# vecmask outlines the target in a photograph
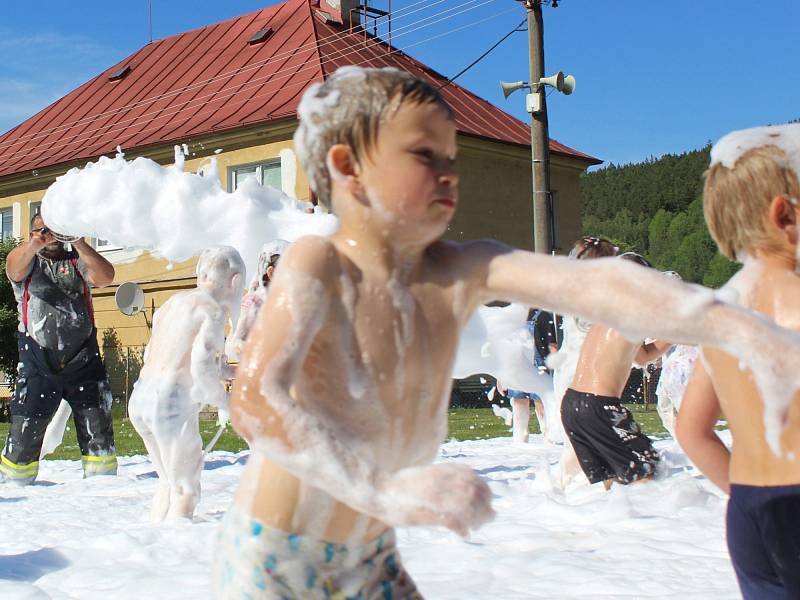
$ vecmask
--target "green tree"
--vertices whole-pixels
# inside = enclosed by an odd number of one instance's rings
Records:
[[[17,341],[18,315],[17,304],[11,284],[5,274],[7,254],[19,244],[20,240],[13,238],[8,238],[0,242],[0,301],[0,370],[6,375],[13,385],[16,378],[17,366],[19,359]]]
[[[143,363],[143,352],[131,347],[123,346],[115,328],[103,329],[101,345],[103,359],[109,379],[112,395],[115,401],[115,406],[124,404],[130,396],[134,384],[137,380]]]
[[[731,261],[721,254],[717,253],[710,262],[707,270],[703,278],[703,284],[709,287],[718,288],[725,284],[741,267],[741,264]]]
[[[680,273],[684,280],[702,284],[704,275],[716,250],[706,231],[702,230],[695,230],[682,240],[676,251],[672,269]]]
[[[655,267],[664,270],[671,260],[672,250],[670,246],[669,233],[670,225],[674,216],[673,213],[663,209],[659,209],[649,223],[648,228],[648,258]]]

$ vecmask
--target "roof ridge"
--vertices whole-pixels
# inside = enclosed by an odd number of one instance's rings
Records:
[[[310,0],[286,0],[251,11],[219,21],[184,31],[171,34],[162,38],[158,38],[147,43],[147,45],[167,40],[171,38],[201,31],[208,28],[226,24],[236,20],[268,10],[273,9],[277,9],[282,6],[293,2],[302,3],[306,3]]]

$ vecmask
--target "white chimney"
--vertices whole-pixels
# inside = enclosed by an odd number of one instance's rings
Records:
[[[336,21],[348,27],[351,27],[351,9],[360,4],[355,0],[319,0],[319,9],[330,15]],[[357,25],[360,17],[358,13],[353,13],[352,17]]]

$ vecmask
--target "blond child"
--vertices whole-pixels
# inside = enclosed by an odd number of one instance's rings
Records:
[[[204,249],[197,263],[197,289],[176,294],[164,303],[154,315],[151,338],[145,350],[143,365],[129,402],[130,421],[142,438],[159,477],[159,483],[151,510],[151,520],[160,521],[166,518],[191,518],[200,497],[200,479],[203,461],[202,440],[199,431],[199,412],[206,403],[217,406],[221,413],[220,422],[224,422],[228,403],[223,381],[233,378],[223,352],[225,342],[224,331],[229,318],[235,326],[245,273],[244,261],[233,247],[221,246]]]
[[[489,488],[473,470],[456,463],[432,464],[446,432],[452,368],[461,330],[477,307],[497,298],[606,321],[632,335],[669,335],[681,341],[716,342],[733,349],[743,334],[759,331],[760,321],[748,312],[722,304],[711,295],[619,261],[573,261],[512,249],[494,242],[454,243],[441,241],[458,203],[456,120],[433,86],[395,69],[360,69],[349,66],[308,89],[300,105],[296,149],[319,201],[339,216],[341,228],[330,237],[303,237],[284,254],[237,371],[231,405],[233,426],[250,442],[252,450],[233,504],[223,523],[215,568],[215,589],[219,598],[421,597],[396,554],[393,526],[443,526],[463,535],[492,519]],[[764,335],[787,356],[800,357],[800,341],[773,328]],[[637,305],[659,302],[662,320],[653,324],[651,308]],[[602,284],[606,289],[596,299],[582,292]],[[786,379],[800,379],[785,365]]]
[[[677,438],[688,455],[713,482],[730,495],[727,513],[727,534],[729,550],[743,596],[748,599],[800,598],[800,405],[800,397],[793,386],[766,391],[755,383],[765,372],[746,368],[730,352],[704,347],[683,398],[677,421]],[[741,305],[757,311],[783,327],[800,331],[800,280],[797,255],[800,184],[800,124],[738,131],[722,138],[713,148],[704,191],[704,211],[709,229],[723,255],[744,265],[740,272],[724,287]],[[714,431],[720,414],[727,418],[733,443],[729,451]],[[784,424],[782,431],[774,426],[776,419]]]

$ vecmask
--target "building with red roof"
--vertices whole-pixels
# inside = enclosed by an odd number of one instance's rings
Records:
[[[65,171],[123,148],[127,157],[146,156],[166,165],[174,160],[173,145],[186,143],[191,154],[185,169],[193,169],[216,150],[221,182],[232,190],[243,177],[254,176],[299,198],[309,198],[308,182],[294,155],[292,140],[299,101],[307,86],[323,80],[342,65],[402,68],[437,86],[453,110],[458,130],[461,187],[459,212],[451,225],[450,238],[494,237],[523,248],[533,248],[529,125],[504,112],[401,51],[350,23],[352,0],[290,0],[251,13],[149,43],[0,137],[0,206],[4,235],[27,235],[28,223],[47,187]],[[580,235],[581,204],[578,178],[586,168],[601,161],[551,139],[551,183],[554,193],[556,246],[567,247]],[[102,247],[117,264],[117,281],[140,280],[149,294],[148,305],[158,306],[174,290],[193,286],[193,264],[185,263],[168,270],[165,263],[146,254],[136,257],[123,250]],[[99,332],[112,327],[121,331],[120,318],[110,301],[115,289],[97,291]],[[137,345],[148,339],[146,327],[130,328],[125,341]]]

